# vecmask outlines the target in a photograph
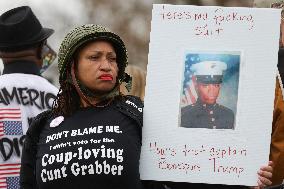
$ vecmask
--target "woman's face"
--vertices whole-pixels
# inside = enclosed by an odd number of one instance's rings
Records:
[[[113,89],[116,83],[117,79],[118,72],[118,68],[116,60],[116,54],[114,49],[111,43],[104,41],[96,41],[88,44],[79,51],[78,57],[77,76],[80,81],[90,89],[94,92],[98,94],[102,94],[108,92]]]

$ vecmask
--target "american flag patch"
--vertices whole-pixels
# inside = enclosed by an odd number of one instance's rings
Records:
[[[19,189],[20,187],[19,182],[20,176],[19,178],[20,168],[20,163],[16,163],[18,164],[0,164],[0,189]]]
[[[21,116],[21,112],[19,108],[11,109],[13,108],[7,109],[0,109],[0,136],[9,135],[23,135],[22,123]]]

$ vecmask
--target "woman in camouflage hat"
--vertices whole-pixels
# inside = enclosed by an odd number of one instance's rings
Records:
[[[120,37],[102,26],[92,25],[84,25],[74,29],[66,35],[59,50],[59,72],[60,90],[52,110],[38,115],[27,133],[23,150],[20,184],[22,188],[101,188],[106,189],[121,188],[138,189],[142,188],[139,176],[139,162],[141,142],[142,114],[143,104],[139,98],[132,96],[123,96],[119,90],[121,82],[129,82],[130,78],[124,71],[127,64],[127,52],[124,44]]]
[[[78,100],[72,101],[71,98],[82,97],[80,102],[95,105],[99,101],[107,100],[109,103],[115,96],[119,95],[119,86],[122,81],[129,82],[129,76],[124,72],[127,65],[127,52],[124,44],[120,37],[101,26],[93,25],[85,25],[76,28],[68,33],[60,47],[58,56],[59,80],[62,92],[57,98],[55,110],[58,114],[64,114],[71,115],[78,107]],[[105,43],[108,44],[110,51],[105,57],[100,57],[102,55],[100,51],[96,53],[88,53],[83,58],[80,53],[85,50],[84,47],[89,46],[91,51],[101,45],[105,47]],[[98,64],[92,64],[92,62],[98,62],[100,58],[104,59],[100,63],[104,62],[109,64],[101,64],[107,68],[105,68]],[[113,79],[106,77],[96,78],[95,73],[108,75]],[[101,42],[95,47],[90,47],[96,42]],[[97,69],[101,69],[103,70],[99,73]],[[95,66],[98,66],[93,70],[91,69]],[[99,89],[100,85],[103,89]],[[77,90],[77,94],[73,92]],[[109,68],[111,70],[109,75]]]

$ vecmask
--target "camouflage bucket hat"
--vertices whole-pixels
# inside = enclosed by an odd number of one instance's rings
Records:
[[[128,63],[128,57],[126,48],[124,43],[119,36],[102,26],[90,24],[84,25],[77,27],[69,32],[65,37],[59,49],[58,58],[59,77],[59,81],[63,81],[67,79],[66,76],[66,70],[70,65],[72,59],[76,50],[80,48],[80,47],[88,42],[98,40],[105,40],[111,42],[117,54],[117,62],[119,70],[118,74],[118,78],[121,82],[125,77],[125,68]]]

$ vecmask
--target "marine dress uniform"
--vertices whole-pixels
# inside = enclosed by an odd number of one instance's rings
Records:
[[[212,104],[208,104],[201,101],[200,95],[196,102],[196,103],[186,106],[181,109],[181,127],[192,128],[197,128],[220,129],[234,129],[234,114],[232,110],[228,108],[217,103]],[[223,76],[223,71],[227,69],[226,63],[218,61],[204,61],[192,65],[190,69],[196,79],[196,83],[209,84],[221,84]],[[197,92],[198,96],[199,94],[198,90]]]
[[[194,128],[200,128],[219,129],[233,129],[234,125],[234,115],[233,111],[226,107],[216,103],[212,105],[207,104],[203,104],[198,98],[197,103],[189,105],[181,109],[182,114],[182,118],[181,127]]]

